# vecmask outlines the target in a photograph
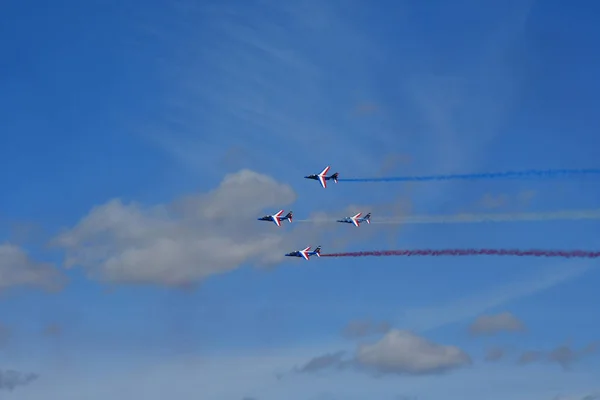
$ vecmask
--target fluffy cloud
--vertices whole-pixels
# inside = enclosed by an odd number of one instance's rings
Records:
[[[372,368],[378,372],[383,373],[410,374],[416,375],[438,373],[472,364],[471,358],[463,351],[457,347],[433,343],[408,331],[392,330],[385,335],[380,341],[372,344],[361,344],[357,352],[356,359],[363,366]]]
[[[127,203],[114,199],[95,207],[74,226],[53,239],[52,244],[65,250],[65,267],[78,266],[84,268],[90,277],[107,283],[150,284],[173,286],[184,286],[196,283],[210,276],[227,272],[248,263],[260,266],[272,266],[284,260],[284,253],[306,247],[323,244],[326,252],[340,250],[353,241],[363,241],[367,236],[375,234],[375,230],[363,230],[359,236],[356,231],[340,229],[340,225],[330,221],[352,211],[356,206],[351,206],[334,214],[319,212],[278,229],[272,223],[255,221],[257,217],[288,207],[298,197],[289,185],[280,183],[268,176],[248,170],[242,170],[236,173],[227,175],[218,187],[207,193],[196,194],[177,199],[171,203],[148,206],[133,202]],[[387,210],[385,205],[370,210]],[[380,229],[378,234],[385,233],[385,229]],[[328,237],[327,243],[320,242]]]
[[[267,265],[281,260],[285,249],[281,247],[285,234],[256,220],[264,208],[278,209],[295,201],[297,196],[290,186],[279,183],[267,176],[247,170],[243,170],[238,173],[227,175],[217,188],[208,193],[192,195],[177,200],[170,204],[145,207],[136,203],[125,204],[117,198],[94,208],[74,227],[55,238],[53,243],[66,251],[66,267],[78,265],[86,269],[91,277],[113,283],[161,284],[171,286],[185,285],[199,281],[209,276],[226,272],[250,261]]]
[[[52,291],[57,290],[63,287],[66,281],[64,276],[51,264],[37,262],[31,259],[23,249],[10,243],[0,244],[0,283],[0,290],[18,286],[29,286],[38,287]]]
[[[491,335],[503,332],[524,332],[526,328],[523,322],[522,322],[509,312],[504,312],[494,315],[484,315],[477,318],[469,328],[470,333],[474,335]]]
[[[308,363],[296,370],[303,372],[313,372],[325,369],[336,368],[353,367],[359,370],[375,372],[377,374],[395,374],[418,375],[435,374],[466,366],[472,363],[470,356],[458,347],[434,343],[410,332],[395,329],[390,331],[377,342],[359,345],[354,358],[343,360],[343,352],[332,353],[311,359]]]
[[[0,390],[4,390],[13,391],[16,387],[21,386],[27,385],[38,378],[38,374],[28,373],[22,373],[17,371],[11,370],[0,370]]]

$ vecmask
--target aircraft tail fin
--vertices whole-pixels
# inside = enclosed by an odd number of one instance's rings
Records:
[[[320,245],[314,250],[316,251],[314,251],[317,256],[320,257],[321,250],[321,246]]]
[[[338,183],[338,179],[339,173],[337,172],[333,174],[332,175],[331,177],[335,183]]]
[[[370,224],[371,213],[370,212],[364,217],[366,222],[369,224]]]
[[[286,219],[291,223],[293,219],[293,212],[291,211],[290,210],[284,218],[285,219]]]

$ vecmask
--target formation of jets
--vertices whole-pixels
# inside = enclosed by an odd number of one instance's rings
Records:
[[[329,176],[326,176],[330,169],[329,165],[318,174],[313,174],[304,177],[307,179],[318,180],[323,188],[327,188],[327,181],[332,180],[336,183],[338,183],[338,173],[336,172]],[[293,217],[293,213],[291,210],[283,217],[284,210],[280,210],[276,214],[268,215],[258,218],[259,221],[267,221],[272,222],[280,228],[282,221],[287,220],[292,223]],[[300,257],[309,260],[311,256],[315,256],[320,257],[321,250],[321,246],[318,246],[314,251],[310,251],[311,247],[309,246],[302,250],[295,251],[285,254],[285,256],[292,257]],[[363,217],[361,217],[362,213],[357,213],[356,215],[349,217],[345,217],[335,222],[349,223],[359,227],[361,223],[365,222],[370,225],[371,212],[369,212]]]

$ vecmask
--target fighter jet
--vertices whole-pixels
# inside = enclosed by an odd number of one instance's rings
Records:
[[[325,183],[329,180],[333,180],[336,183],[338,183],[338,174],[337,172],[333,174],[330,176],[326,176],[326,175],[330,168],[330,166],[328,166],[321,172],[322,173],[305,176],[306,179],[318,180],[321,184],[323,188],[327,188],[327,183]]]
[[[282,217],[284,210],[280,210],[279,212],[273,215],[267,215],[257,219],[260,221],[273,221],[279,228],[281,225],[281,221],[286,219],[291,223],[292,221],[293,213],[294,212],[290,211],[286,215]]]
[[[360,217],[362,213],[359,213],[351,217],[346,217],[336,221],[338,222],[347,223],[351,223],[358,227],[360,226],[360,223],[365,222],[369,224],[370,224],[371,213],[369,213],[364,217],[360,218]]]
[[[319,246],[313,251],[309,251],[311,247],[310,246],[306,248],[305,249],[285,254],[285,256],[294,257],[302,257],[307,260],[309,260],[311,256],[315,255],[319,257],[320,257],[321,246]]]

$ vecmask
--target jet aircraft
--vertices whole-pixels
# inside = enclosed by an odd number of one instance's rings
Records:
[[[309,260],[311,256],[315,255],[319,257],[320,257],[321,247],[322,246],[318,246],[314,251],[309,251],[311,247],[310,246],[306,248],[305,249],[285,254],[285,256],[294,257],[302,257],[307,260]]]
[[[321,172],[322,173],[305,176],[306,179],[318,180],[321,184],[323,188],[327,188],[327,183],[325,183],[329,180],[333,180],[336,183],[338,183],[338,174],[337,172],[333,174],[330,176],[326,176],[326,175],[330,168],[330,166],[328,166]]]
[[[346,217],[337,221],[338,222],[347,223],[351,223],[358,227],[360,226],[360,223],[365,222],[369,224],[370,224],[371,213],[369,213],[363,217],[361,218],[362,213],[357,213],[357,214],[351,217]]]
[[[290,211],[286,215],[282,217],[284,210],[280,210],[279,212],[273,215],[267,215],[258,219],[258,220],[263,221],[273,221],[277,226],[281,226],[281,221],[286,219],[291,223],[292,221],[293,213],[294,212]]]

